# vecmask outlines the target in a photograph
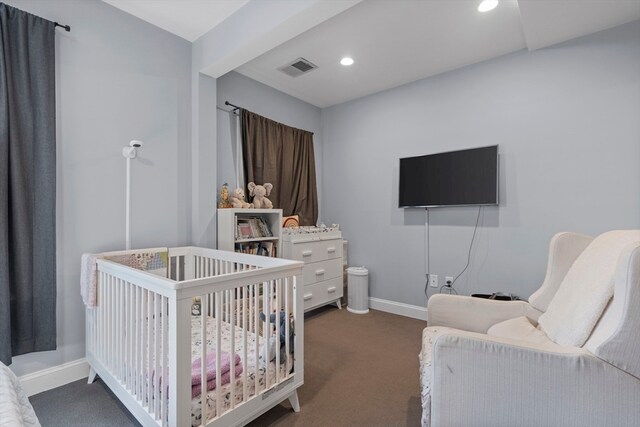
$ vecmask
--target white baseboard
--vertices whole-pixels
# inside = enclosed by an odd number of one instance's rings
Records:
[[[84,357],[77,360],[28,374],[19,377],[22,387],[28,397],[51,389],[56,388],[77,380],[87,377],[90,369],[88,362]]]
[[[369,297],[369,304],[370,308],[390,313],[421,320],[427,320],[427,311],[426,307],[411,305],[377,298]]]

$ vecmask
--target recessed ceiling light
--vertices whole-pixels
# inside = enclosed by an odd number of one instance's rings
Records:
[[[479,5],[478,7],[478,11],[482,12],[486,12],[492,10],[497,7],[497,6],[499,2],[498,0],[483,0]]]
[[[354,60],[350,57],[345,57],[341,59],[340,63],[344,66],[349,66],[353,64],[354,62]]]

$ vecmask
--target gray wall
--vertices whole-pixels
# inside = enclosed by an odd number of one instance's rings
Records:
[[[231,72],[217,79],[217,105],[225,109],[231,109],[223,103],[227,101],[261,115],[290,126],[306,130],[314,133],[314,146],[319,203],[322,208],[322,158],[321,109],[235,72]],[[235,188],[236,166],[236,116],[226,111],[217,109],[217,181],[218,187],[227,182],[231,190]],[[323,212],[321,207],[319,219]]]
[[[640,228],[640,22],[636,22],[538,51],[522,51],[323,110],[324,220],[341,224],[349,243],[349,265],[364,265],[370,268],[370,296],[417,305],[424,305],[425,264],[424,209],[398,209],[398,158],[500,143],[500,207],[485,207],[469,269],[456,285],[460,294],[488,291],[508,291],[527,297],[540,285],[545,272],[548,243],[553,234],[565,229],[593,235],[611,229]],[[454,276],[464,267],[477,213],[477,208],[440,208],[431,210],[431,273]]]
[[[142,139],[146,144],[132,165],[132,246],[139,247],[185,244],[189,242],[189,215],[190,161],[188,147],[190,135],[190,82],[191,44],[158,28],[97,0],[59,1],[5,0],[8,4],[51,20],[71,25],[72,33],[57,30],[57,133],[58,179],[57,183],[58,271],[58,350],[51,352],[34,353],[13,358],[12,369],[20,375],[81,358],[85,355],[84,310],[79,291],[80,253],[122,249],[124,245],[124,216],[125,162],[120,150],[132,139]]]

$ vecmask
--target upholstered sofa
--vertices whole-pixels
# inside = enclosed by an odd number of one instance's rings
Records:
[[[499,301],[440,294],[432,296],[428,303],[428,327],[424,330],[420,364],[423,412],[422,426],[489,426],[493,427],[538,426],[640,426],[640,230],[625,230],[605,233],[595,238],[573,233],[559,233],[550,242],[547,272],[542,286],[526,301]]]

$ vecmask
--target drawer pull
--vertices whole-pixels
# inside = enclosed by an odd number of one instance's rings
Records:
[[[307,251],[303,251],[302,254],[303,257],[307,257],[312,255],[312,250],[305,250]]]
[[[330,293],[331,293],[336,291],[336,287],[334,286],[335,287],[331,287],[326,290]]]
[[[327,250],[328,253],[335,253],[336,249],[335,247],[328,247]]]
[[[311,299],[313,296],[313,294],[311,293],[307,294],[304,295],[304,300],[306,301]]]
[[[319,269],[315,271],[315,275],[318,276],[322,275],[326,272],[325,271],[324,269]]]

